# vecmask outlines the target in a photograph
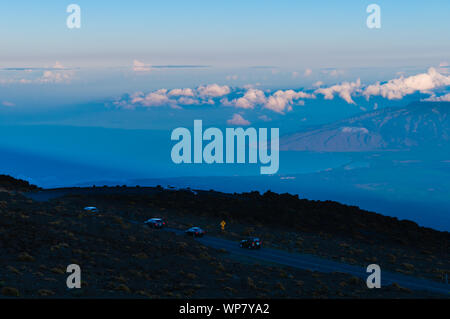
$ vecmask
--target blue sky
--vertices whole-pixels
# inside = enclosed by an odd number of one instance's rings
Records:
[[[1,2],[0,7],[0,113],[4,116],[2,120],[12,123],[39,124],[100,125],[110,127],[143,128],[159,128],[163,122],[169,128],[195,116],[203,115],[224,125],[237,116],[240,123],[262,123],[280,118],[287,122],[289,117],[306,124],[330,121],[360,112],[395,104],[405,104],[414,99],[445,99],[449,87],[450,37],[450,1],[344,1],[240,1],[127,1],[54,1],[28,1]],[[81,29],[70,29],[66,27],[67,7],[71,2],[81,6]],[[373,2],[381,7],[381,29],[368,29],[366,7]],[[142,126],[142,116],[129,114],[143,108],[161,120]],[[226,94],[201,95],[199,88],[213,86],[226,89]],[[173,89],[188,89],[195,93],[185,96],[169,96]],[[253,100],[247,99],[246,94],[254,95]]]
[[[285,0],[275,1],[173,1],[127,1],[125,6],[123,1],[19,1],[7,1],[0,3],[0,33],[3,48],[0,52],[0,66],[34,66],[51,65],[56,60],[73,67],[92,66],[116,67],[128,65],[130,60],[139,59],[155,64],[204,64],[218,66],[238,66],[260,65],[294,67],[380,67],[406,65],[425,66],[438,63],[447,56],[450,49],[450,21],[448,17],[450,2],[445,0],[419,1],[289,1]],[[69,30],[64,23],[68,14],[64,11],[69,3],[79,4],[82,10],[82,26],[80,30]],[[365,24],[367,14],[365,9],[369,3],[376,3],[381,6],[382,28],[378,30],[368,29]]]

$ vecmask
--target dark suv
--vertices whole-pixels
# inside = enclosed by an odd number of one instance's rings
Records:
[[[150,227],[152,228],[159,229],[160,229],[166,226],[166,224],[164,220],[160,218],[152,218],[148,220],[143,223]]]
[[[199,227],[192,227],[187,230],[184,232],[188,235],[195,237],[203,237],[206,233],[207,232]]]
[[[242,240],[241,239],[240,246],[241,248],[254,249],[260,249],[262,245],[262,243],[260,239],[256,237],[249,237],[249,238]]]

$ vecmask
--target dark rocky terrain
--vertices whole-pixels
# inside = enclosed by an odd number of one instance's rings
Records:
[[[370,291],[361,279],[340,273],[326,274],[265,263],[257,264],[251,260],[237,259],[226,252],[205,247],[190,238],[144,227],[140,222],[152,217],[165,217],[171,227],[183,229],[191,225],[203,226],[212,236],[221,236],[237,240],[243,236],[253,234],[261,236],[268,246],[310,253],[351,263],[362,264],[376,262],[392,270],[429,278],[438,281],[444,272],[449,270],[448,246],[450,234],[419,227],[413,222],[401,221],[332,202],[319,202],[304,200],[291,195],[270,193],[226,194],[214,192],[195,192],[188,190],[170,190],[159,188],[98,188],[65,190],[65,196],[44,201],[35,201],[23,194],[38,191],[36,187],[2,175],[0,197],[0,293],[2,297],[56,297],[185,298],[248,297],[271,298],[441,298],[446,296],[407,289],[395,284]],[[66,289],[66,266],[74,263],[80,265],[82,272],[82,289]],[[100,212],[95,214],[82,210],[87,205],[97,206]],[[219,223],[223,218],[228,222],[225,232],[220,232]]]

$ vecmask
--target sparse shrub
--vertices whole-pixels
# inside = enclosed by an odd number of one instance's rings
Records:
[[[256,289],[256,286],[253,280],[254,279],[252,279],[249,277],[248,276],[246,282],[248,287],[254,289]]]
[[[33,262],[35,261],[34,257],[33,257],[26,252],[24,252],[18,255],[18,260],[24,262]]]
[[[389,262],[393,264],[396,263],[397,259],[397,257],[396,256],[392,254],[388,254],[387,257]]]
[[[216,267],[218,271],[219,270],[220,272],[224,272],[225,270],[225,268],[222,263],[219,262],[219,264],[218,262]]]
[[[127,279],[125,277],[121,276],[115,276],[117,277],[113,277],[115,281],[116,280],[118,282],[127,283]]]
[[[407,293],[411,293],[413,292],[409,289],[401,286],[397,283],[395,282],[391,284],[391,287],[395,290]]]
[[[198,276],[192,273],[188,273],[187,275],[186,273],[186,276],[188,279],[195,280],[197,277]]]
[[[359,285],[361,283],[361,279],[355,276],[354,276],[352,277],[348,280],[348,282],[349,284],[354,285]]]
[[[414,265],[413,265],[409,263],[402,263],[404,264],[400,264],[409,271],[414,271],[415,268]]]
[[[252,235],[255,231],[256,230],[252,227],[247,227],[242,233],[242,235],[247,236],[248,236]]]
[[[136,237],[134,236],[129,236],[128,239],[130,242],[136,242]]]
[[[185,296],[189,297],[193,295],[194,295],[195,291],[194,289],[185,289],[187,290],[183,290],[185,291],[183,292]]]
[[[280,290],[285,291],[285,287],[284,286],[281,282],[277,282],[275,286],[276,288]]]
[[[134,257],[140,259],[145,260],[143,259],[148,259],[148,258],[147,254],[146,254],[142,252],[134,255],[133,255]]]
[[[12,266],[8,266],[7,269],[12,272],[18,275],[22,274],[21,273],[19,270]]]
[[[233,288],[229,287],[224,287],[223,290],[230,293],[234,293],[237,291]]]
[[[42,289],[41,288],[38,292],[38,295],[41,296],[51,296],[55,294],[52,290]]]
[[[141,290],[136,293],[139,295],[144,296],[150,298],[154,297],[149,293],[143,290]]]
[[[116,289],[116,290],[125,292],[127,293],[131,293],[131,291],[129,287],[124,284],[121,284],[117,286]]]
[[[65,271],[64,270],[60,268],[55,267],[50,270],[50,271],[56,274],[65,274]]]
[[[1,291],[3,296],[15,297],[19,297],[20,295],[19,290],[15,288],[11,287],[3,287]]]

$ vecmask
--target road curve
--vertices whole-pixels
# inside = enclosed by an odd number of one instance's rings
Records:
[[[243,249],[239,247],[238,243],[226,239],[208,236],[195,239],[206,246],[218,249],[224,249],[232,255],[240,255],[257,260],[272,262],[279,264],[296,268],[327,273],[339,272],[349,274],[360,278],[365,281],[369,275],[363,267],[351,265],[322,258],[307,254],[295,253],[269,248],[263,248],[259,250],[253,250]],[[381,282],[382,286],[390,285],[395,282],[402,287],[420,291],[429,291],[444,294],[448,296],[450,292],[449,285],[415,277],[384,271],[381,269]],[[167,228],[164,230],[184,235],[184,231],[177,229]]]

